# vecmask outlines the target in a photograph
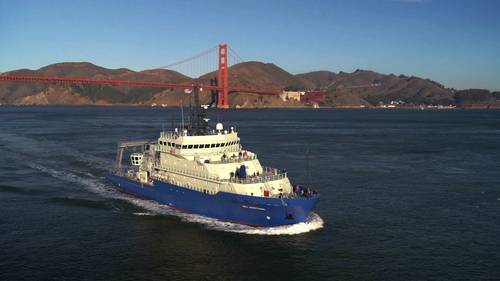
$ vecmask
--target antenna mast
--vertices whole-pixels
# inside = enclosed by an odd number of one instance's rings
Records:
[[[192,134],[201,135],[205,135],[209,129],[208,122],[207,114],[208,106],[206,105],[201,106],[200,99],[200,85],[193,85],[192,95],[193,95],[194,104],[191,110],[191,116],[189,129]]]
[[[184,119],[183,106],[183,102],[184,98],[181,98],[181,122],[182,130],[184,130]]]

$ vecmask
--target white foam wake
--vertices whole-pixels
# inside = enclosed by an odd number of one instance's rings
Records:
[[[147,212],[134,212],[133,214],[137,216],[153,216],[157,215],[155,213]]]
[[[320,216],[312,212],[307,221],[291,225],[272,227],[254,227],[227,222],[220,221],[216,219],[198,215],[183,213],[167,206],[156,202],[137,198],[120,192],[103,183],[97,178],[93,176],[88,178],[77,175],[68,171],[57,170],[33,163],[29,163],[30,167],[48,174],[60,180],[71,183],[77,184],[92,192],[107,198],[125,200],[148,211],[149,212],[134,212],[133,214],[139,216],[148,216],[161,215],[176,216],[187,222],[202,224],[208,229],[219,231],[258,235],[292,235],[310,232],[322,228],[324,223]]]
[[[77,184],[84,187],[91,192],[96,193],[104,197],[109,198],[113,198],[122,199],[123,196],[115,189],[107,186],[101,182],[96,178],[85,178],[77,175],[68,171],[58,170],[53,169],[39,164],[33,163],[29,163],[28,166],[34,169],[38,170],[47,174],[62,181]]]
[[[103,158],[86,153],[83,153],[76,149],[56,142],[43,139],[36,139],[8,133],[9,132],[0,132],[0,141],[17,154],[17,157],[23,157],[29,159],[33,159],[35,155],[37,159],[38,159],[54,155],[54,154],[75,159],[82,162],[87,163],[99,169],[108,170],[114,165],[112,160]],[[22,151],[17,150],[20,146],[24,147]]]
[[[206,225],[208,229],[229,232],[257,235],[293,235],[305,233],[323,228],[324,223],[321,217],[315,213],[311,213],[307,221],[291,225],[278,226],[274,227],[255,227],[221,221],[211,218],[201,216],[193,215],[188,221],[200,223]]]

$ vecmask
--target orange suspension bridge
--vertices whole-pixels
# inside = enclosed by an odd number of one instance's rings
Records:
[[[35,83],[82,84],[87,84],[117,86],[152,87],[167,88],[177,88],[192,89],[196,87],[211,91],[212,95],[212,101],[216,104],[218,108],[229,108],[229,94],[238,92],[243,93],[249,93],[265,95],[279,95],[282,89],[261,89],[251,88],[231,87],[229,83],[229,63],[228,56],[235,62],[232,64],[243,62],[240,56],[226,44],[221,44],[198,54],[171,64],[160,67],[157,69],[168,69],[177,71],[195,77],[211,71],[207,71],[206,67],[210,70],[214,70],[216,75],[210,79],[210,85],[206,85],[195,83],[152,82],[124,80],[102,79],[94,79],[79,77],[58,77],[17,75],[5,74],[0,74],[0,82],[5,81]],[[210,60],[208,61],[201,62],[203,58]],[[216,63],[214,66],[214,54]],[[212,67],[216,69],[210,69]]]

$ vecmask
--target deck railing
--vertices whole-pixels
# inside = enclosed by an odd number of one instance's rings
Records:
[[[193,176],[195,177],[213,181],[217,182],[221,182],[221,180],[220,179],[216,177],[210,176],[205,173],[191,170],[165,166],[159,166],[161,165],[154,163],[153,168],[163,171],[172,172],[177,174],[189,176]]]
[[[225,183],[235,183],[246,184],[259,183],[282,179],[287,177],[286,171],[268,167],[263,167],[264,172],[258,175],[245,178],[230,178],[229,180],[225,179],[222,180],[215,177],[210,177],[203,173],[191,171],[186,169],[179,169],[171,167],[159,167],[155,164],[153,167],[160,170],[175,173],[184,176],[190,176],[211,181],[218,184],[218,191],[205,189],[199,187],[193,186],[176,181],[172,182],[173,179],[163,175],[155,175],[151,178],[173,183],[180,186],[213,195],[220,191],[236,192],[230,185],[225,185]],[[280,195],[271,195],[268,197],[285,198],[296,198],[313,197],[318,196],[315,190],[304,187],[297,186],[293,188],[293,192]],[[116,172],[117,174],[131,179],[134,179],[133,175],[130,170],[123,168]]]
[[[253,155],[243,156],[239,156],[222,158],[220,159],[222,160],[210,161],[210,163],[235,163],[249,161],[257,159],[257,155],[255,154],[251,154]]]
[[[283,170],[278,169],[269,167],[263,167],[263,174],[253,175],[247,176],[246,178],[242,178],[232,177],[228,179],[221,179],[217,177],[207,175],[206,173],[191,170],[165,166],[161,166],[157,163],[153,164],[153,168],[164,171],[171,172],[182,175],[188,176],[192,176],[203,179],[208,180],[219,183],[229,182],[232,183],[246,184],[259,183],[277,180],[282,179],[287,177],[287,173]]]
[[[233,177],[229,179],[229,182],[244,184],[259,183],[277,180],[279,180],[287,177],[287,175],[286,171],[270,167],[263,167],[263,172],[262,174],[250,175],[244,178]]]

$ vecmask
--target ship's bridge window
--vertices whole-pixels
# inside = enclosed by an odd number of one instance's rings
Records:
[[[182,145],[182,149],[187,149],[187,145]]]
[[[216,147],[220,147],[221,145],[221,143],[217,143],[216,146]]]
[[[158,144],[163,145],[163,142],[161,141],[158,142],[160,143]]]
[[[209,148],[211,146],[209,144],[205,144],[204,147],[205,148]]]
[[[200,145],[196,144],[194,146],[195,149],[198,149],[198,146]]]
[[[215,144],[212,143],[210,147],[213,148],[215,147]]]
[[[193,145],[187,145],[189,146],[186,148],[191,149],[193,148]]]

